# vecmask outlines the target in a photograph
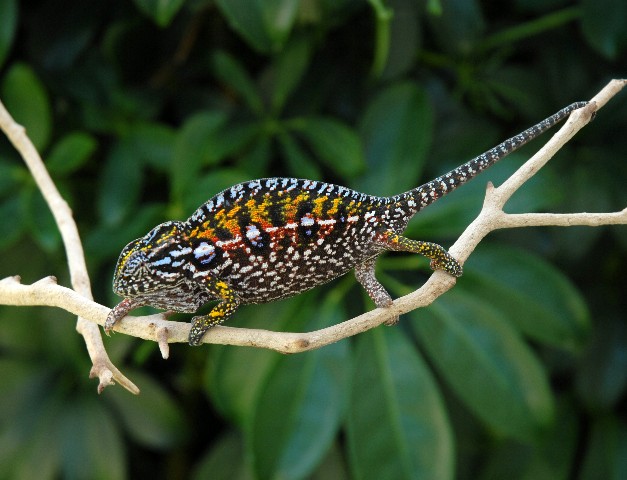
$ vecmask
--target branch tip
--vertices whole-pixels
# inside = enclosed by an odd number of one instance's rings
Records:
[[[6,277],[0,280],[0,283],[9,284],[20,284],[21,282],[21,276],[17,275],[13,276]]]
[[[156,331],[156,335],[159,348],[163,359],[169,359],[169,346],[168,339],[169,333],[167,327],[159,327]]]

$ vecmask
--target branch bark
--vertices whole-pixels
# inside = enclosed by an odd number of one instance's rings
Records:
[[[502,185],[496,188],[488,184],[484,205],[479,215],[465,230],[449,251],[455,257],[463,263],[486,235],[495,229],[536,226],[569,226],[580,225],[591,226],[627,224],[627,208],[619,212],[609,213],[539,214],[505,214],[502,208],[515,191],[534,175],[546,162],[582,128],[589,122],[595,112],[604,105],[625,86],[627,80],[613,80],[593,98],[588,106],[574,113],[562,127],[545,145]],[[410,294],[396,299],[391,307],[373,310],[341,323],[324,329],[303,333],[275,332],[264,330],[218,326],[209,330],[203,339],[203,343],[261,347],[284,353],[297,353],[321,347],[378,326],[393,317],[430,304],[438,297],[455,285],[455,278],[436,270],[423,286]],[[74,285],[76,291],[57,285],[53,278],[44,279],[31,285],[22,285],[17,277],[11,277],[0,281],[0,304],[15,305],[47,305],[62,308],[92,322],[94,326],[103,325],[110,309],[94,302]],[[168,355],[167,343],[186,342],[191,326],[187,323],[168,321],[163,314],[138,317],[127,316],[115,326],[114,331],[158,342],[165,359]],[[113,373],[115,368],[109,365],[108,369]]]

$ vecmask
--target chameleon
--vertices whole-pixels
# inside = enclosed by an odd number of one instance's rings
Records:
[[[242,304],[258,304],[293,296],[335,279],[351,270],[377,307],[389,307],[393,299],[375,276],[375,261],[385,251],[413,252],[428,257],[432,270],[441,270],[456,277],[462,276],[462,265],[438,244],[406,238],[402,235],[410,219],[421,210],[455,189],[564,119],[573,111],[585,106],[588,102],[576,102],[451,171],[409,191],[388,197],[369,195],[346,187],[320,181],[282,177],[258,179],[237,184],[217,194],[202,205],[186,221],[167,221],[155,227],[144,236],[129,243],[121,252],[114,272],[113,291],[124,299],[110,311],[105,323],[105,330],[108,334],[116,323],[135,308],[147,305],[170,311],[192,313],[208,302],[218,301],[208,314],[193,317],[188,340],[190,345],[200,345],[207,330],[226,321]],[[397,317],[385,323],[390,325],[399,321]]]

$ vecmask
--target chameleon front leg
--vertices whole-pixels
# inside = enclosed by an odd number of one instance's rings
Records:
[[[104,326],[105,333],[108,335],[114,326],[118,321],[124,317],[132,310],[148,304],[146,302],[138,299],[126,298],[123,300],[111,310],[106,319]]]
[[[444,248],[437,244],[433,243],[409,239],[400,235],[395,232],[389,230],[380,234],[376,239],[376,243],[390,250],[417,253],[431,259],[430,266],[432,270],[442,270],[456,277],[460,277],[463,273],[463,269],[459,262],[450,255]]]
[[[393,302],[392,298],[375,276],[375,269],[376,257],[373,257],[360,264],[355,266],[355,276],[358,281],[364,288],[370,297],[378,308],[385,308],[390,306]],[[399,320],[400,317],[396,316],[385,322],[385,325],[390,326],[396,324]]]
[[[208,291],[215,297],[219,298],[220,302],[206,315],[193,317],[192,324],[188,339],[190,345],[197,346],[201,344],[202,338],[206,331],[212,327],[220,324],[226,320],[231,315],[232,315],[239,305],[240,301],[227,283],[214,277],[210,277],[205,285]]]

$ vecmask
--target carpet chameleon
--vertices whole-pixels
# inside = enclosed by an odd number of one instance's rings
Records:
[[[430,268],[443,270],[459,278],[463,267],[442,247],[436,244],[406,238],[401,235],[413,215],[456,188],[565,118],[574,110],[585,106],[587,102],[577,102],[451,171],[415,189],[390,197],[371,196],[348,188],[319,181],[290,178],[270,178],[248,181],[228,188],[203,204],[185,221],[168,221],[157,226],[143,237],[129,243],[121,252],[114,275],[113,291],[124,298],[108,315],[105,326],[107,332],[132,309],[146,305],[178,312],[194,312],[201,306],[213,300],[219,301],[207,315],[193,317],[189,340],[190,345],[198,345],[207,329],[224,322],[241,304],[262,303],[292,296],[327,282],[352,270],[378,308],[389,306],[393,299],[375,277],[375,260],[385,250],[419,253],[431,260]]]

